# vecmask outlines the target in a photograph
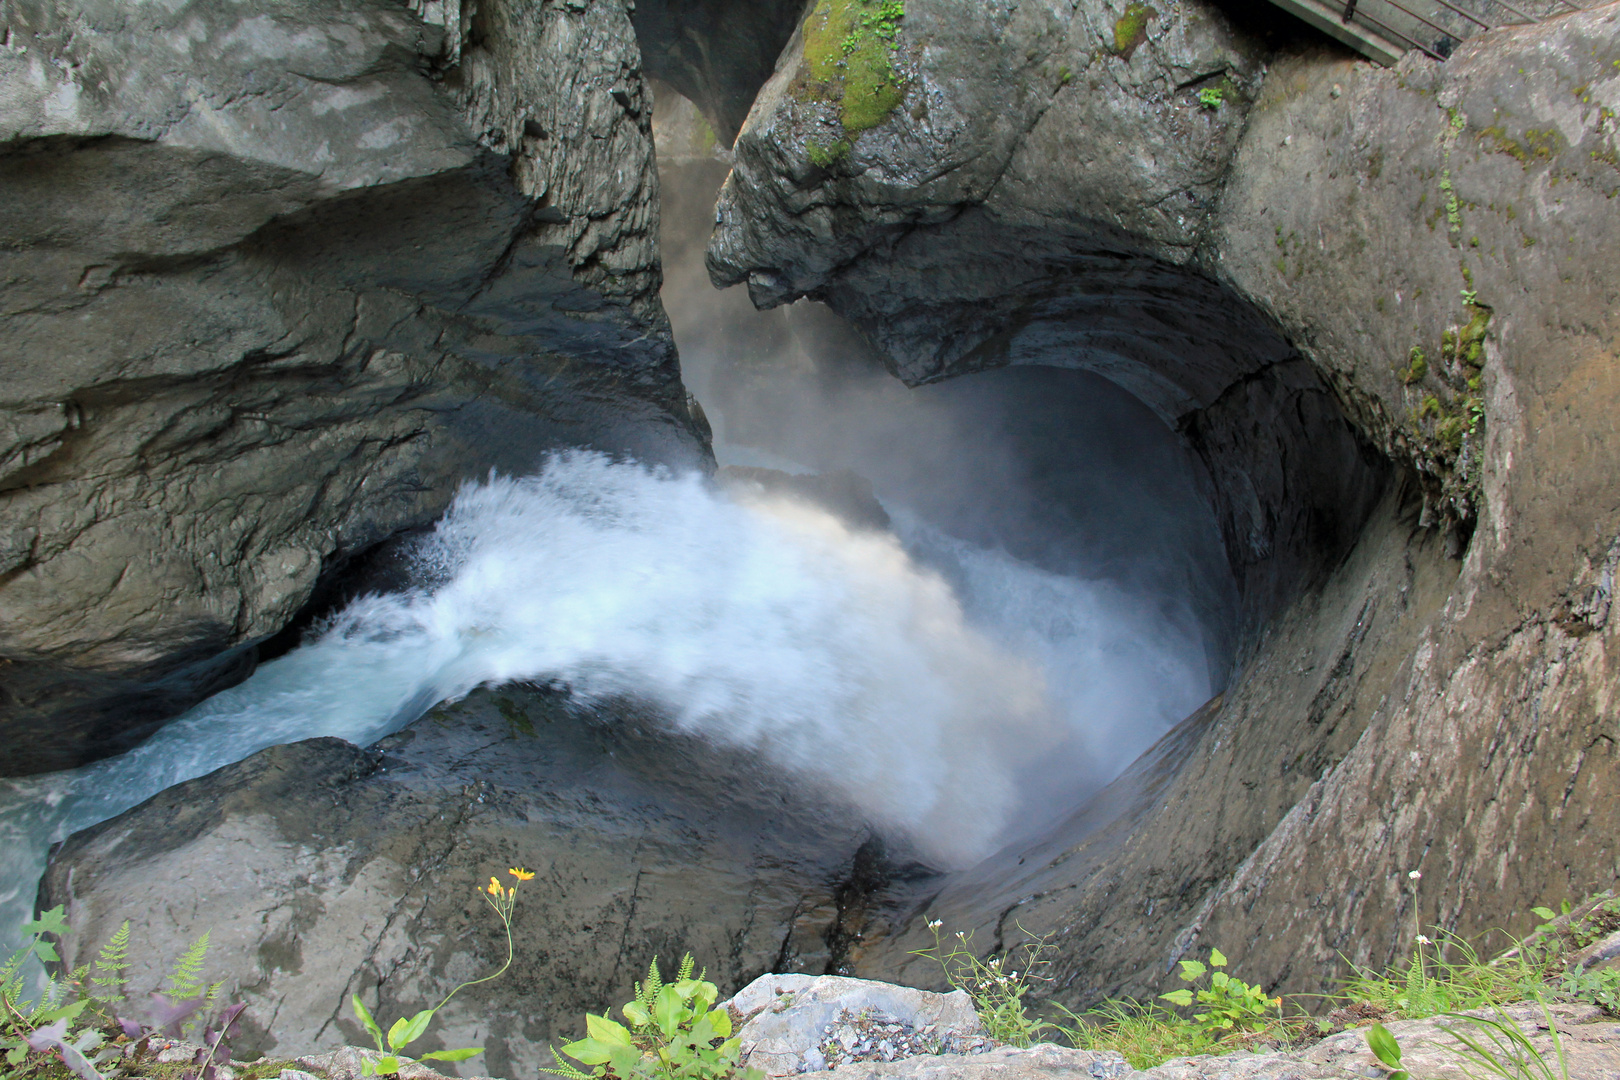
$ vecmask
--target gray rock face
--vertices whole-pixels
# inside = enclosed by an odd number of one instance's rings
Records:
[[[687,409],[657,289],[655,174],[635,40],[624,8],[612,0],[576,5],[482,4],[476,17],[453,2],[407,8],[384,2],[146,5],[19,0],[6,6],[0,36],[0,432],[0,775],[59,769],[128,746],[170,715],[252,668],[251,644],[281,628],[330,569],[397,530],[432,520],[464,477],[529,468],[549,446],[583,443],[664,460],[701,460],[701,434]]]
[[[907,4],[896,62],[906,81],[902,105],[829,164],[816,163],[844,135],[837,107],[810,76],[801,36],[790,46],[735,145],[736,165],[721,194],[707,262],[716,285],[746,282],[756,305],[771,306],[807,296],[824,301],[863,328],[899,378],[917,384],[1006,364],[1039,364],[1095,370],[1130,390],[1186,435],[1203,460],[1250,629],[1272,614],[1351,540],[1377,496],[1382,474],[1367,462],[1322,380],[1264,318],[1198,269],[1225,179],[1263,72],[1262,49],[1235,30],[1217,7],[1187,2],[1142,19],[1106,2],[988,5],[967,0],[914,0]],[[1225,102],[1215,110],[1199,104],[1201,89],[1219,89]]]
[[[666,82],[701,108],[722,144],[731,145],[760,88],[772,74],[778,56],[793,33],[806,7],[805,0],[637,0],[631,13],[648,74]]]
[[[326,738],[280,747],[171,790],[62,844],[41,887],[43,904],[66,903],[73,931],[64,956],[86,957],[127,918],[132,920],[132,994],[156,987],[167,965],[204,931],[212,932],[208,976],[249,1004],[243,1050],[289,1055],[368,1043],[347,1002],[359,992],[383,1024],[434,1004],[460,982],[496,971],[507,951],[501,925],[476,892],[494,874],[510,886],[509,867],[528,867],[537,878],[517,885],[513,966],[501,979],[460,992],[413,1050],[483,1045],[486,1055],[463,1066],[465,1072],[520,1077],[552,1063],[545,1045],[583,1036],[583,1015],[624,1003],[656,954],[668,970],[689,949],[724,991],[747,983],[767,969],[826,968],[828,936],[842,915],[833,892],[867,836],[860,824],[814,809],[754,761],[649,730],[649,723],[620,708],[589,718],[568,711],[554,694],[507,689],[439,709],[371,751]]]
[[[1164,16],[1129,59],[1101,51],[1060,90],[1033,80],[1057,45],[1105,26],[1087,7],[1043,36],[1035,10],[913,0],[900,33],[906,100],[840,160],[818,167],[806,147],[830,133],[831,106],[804,95],[792,49],[742,132],[710,259],[717,281],[746,280],[761,304],[812,294],[857,319],[903,377],[916,382],[998,362],[1081,364],[1109,374],[1171,417],[1202,454],[1256,635],[1229,689],[1050,837],[956,876],[891,939],[868,933],[856,974],[932,982],[905,950],[927,944],[924,917],[1010,944],[1016,927],[1052,937],[1055,985],[1068,1005],[1170,988],[1175,960],[1219,946],[1242,976],[1284,993],[1331,989],[1349,961],[1377,967],[1407,957],[1416,926],[1524,932],[1537,897],[1592,894],[1620,874],[1620,790],[1615,758],[1612,581],[1620,555],[1620,458],[1608,433],[1620,398],[1615,362],[1620,192],[1620,12],[1613,4],[1471,39],[1442,66],[1414,56],[1392,71],[1306,47],[1261,65],[1233,43],[1231,112],[1202,117],[1165,91],[1162,122],[1120,126],[1137,97],[1122,88],[1137,75],[1178,87],[1178,42],[1219,42],[1193,4]],[[1071,96],[1079,109],[1065,135],[1043,135],[1026,102]],[[1160,143],[1173,116],[1197,123],[1172,151]],[[1177,218],[1175,191],[1211,199]],[[1139,160],[1152,179],[1134,180],[1118,161]],[[1219,132],[1241,112],[1244,131]]]

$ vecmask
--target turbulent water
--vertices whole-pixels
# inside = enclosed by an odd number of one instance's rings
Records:
[[[582,452],[554,457],[538,475],[468,486],[420,551],[421,588],[358,600],[302,647],[261,667],[247,682],[211,698],[130,753],[69,773],[6,781],[0,812],[5,868],[0,917],[13,926],[25,918],[49,843],[181,782],[273,745],[326,734],[364,745],[478,686],[525,680],[560,683],[583,701],[629,694],[660,705],[670,724],[722,744],[758,748],[793,776],[849,802],[941,865],[961,865],[985,853],[1019,816],[1060,788],[1084,787],[1110,775],[1208,694],[1200,634],[1108,585],[1063,578],[959,541],[900,513],[897,534],[853,529],[824,509],[782,498],[731,496],[702,476],[673,474]]]

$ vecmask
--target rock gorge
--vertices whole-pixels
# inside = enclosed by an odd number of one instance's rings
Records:
[[[279,849],[253,890],[277,898],[273,928],[244,921],[230,977],[288,1030],[332,1040],[353,957],[344,951],[318,1001],[299,1001],[294,977],[331,941],[361,956],[360,983],[416,1000],[465,976],[434,951],[449,936],[495,954],[435,893],[469,870],[457,846],[507,856],[490,797],[556,849],[558,874],[594,881],[512,991],[542,1002],[528,1028],[502,1003],[494,1068],[531,1067],[551,1021],[623,983],[641,951],[704,943],[736,986],[765,969],[839,965],[862,976],[929,981],[910,955],[930,918],[994,945],[1018,930],[1050,934],[1059,951],[1051,996],[1069,1005],[1157,991],[1177,958],[1213,943],[1270,989],[1317,993],[1356,963],[1387,963],[1428,923],[1471,935],[1512,924],[1530,905],[1608,887],[1620,873],[1611,593],[1620,551],[1616,316],[1620,277],[1620,8],[1611,3],[1469,38],[1442,64],[1414,53],[1387,71],[1300,32],[1269,37],[1202,0],[1137,11],[1095,0],[907,0],[898,48],[899,107],[850,135],[837,92],[811,71],[799,5],[595,0],[455,4],[60,5],[10,0],[0,56],[5,248],[1,727],[8,774],[54,770],[121,748],[252,666],[253,654],[381,543],[434,520],[463,478],[527,468],[546,447],[584,445],[706,466],[705,422],[683,393],[659,288],[649,75],[685,92],[736,145],[708,254],[716,285],[744,284],[758,306],[820,300],[859,329],[895,377],[916,385],[1015,363],[1102,373],[1147,403],[1192,449],[1240,592],[1240,633],[1224,691],[1048,834],[943,877],[885,862],[858,823],[726,786],[730,760],[695,768],[701,808],[670,826],[608,808],[591,788],[644,791],[657,750],[562,793],[523,777],[524,762],[326,743],[281,748],[187,785],[73,839],[58,854],[40,895],[80,913],[84,943],[105,936],[139,894],[150,941],[189,941],[235,894],[162,906],[147,881],[196,892],[232,850]],[[489,731],[549,714],[545,690],[482,691],[438,716]],[[321,775],[322,799],[401,808],[391,829],[310,818],[286,789],[286,769]],[[713,904],[635,909],[646,866],[713,882]],[[553,952],[591,942],[571,981]],[[167,834],[190,800],[222,808]],[[787,834],[787,855],[760,856],[762,837]],[[486,1034],[470,1012],[445,1037]],[[583,760],[542,740],[533,755]]]

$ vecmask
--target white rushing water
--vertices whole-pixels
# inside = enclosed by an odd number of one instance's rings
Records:
[[[699,475],[679,476],[578,451],[552,458],[537,476],[467,486],[421,551],[424,586],[411,592],[361,598],[302,646],[200,705],[131,752],[76,771],[0,782],[0,916],[9,930],[26,918],[49,844],[170,787],[273,745],[333,735],[363,746],[476,687],[520,680],[561,681],[582,701],[626,694],[658,704],[671,725],[725,745],[757,748],[785,770],[845,799],[941,865],[962,865],[986,853],[1038,792],[1104,781],[1207,696],[1209,684],[1199,630],[1107,585],[1059,577],[899,517],[897,535],[851,529],[826,510],[781,498],[729,496]]]

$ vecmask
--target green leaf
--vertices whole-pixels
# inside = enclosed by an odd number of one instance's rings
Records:
[[[645,1027],[651,1023],[651,1016],[647,1008],[639,999],[625,1004],[622,1008],[622,1012],[628,1021],[635,1027]]]
[[[483,1048],[463,1048],[461,1049],[430,1051],[420,1055],[418,1060],[442,1060],[456,1062],[466,1060],[483,1052]]]
[[[1208,970],[1203,963],[1193,960],[1180,960],[1182,971],[1178,974],[1182,980],[1191,982],[1202,976]]]
[[[384,1037],[380,1028],[358,994],[354,994],[351,998],[351,1004],[357,1016],[373,1039],[379,1051],[384,1049]]]
[[[397,1056],[387,1055],[379,1059],[376,1064],[376,1071],[380,1074],[387,1075],[397,1073],[401,1066],[401,1061]]]
[[[390,1049],[397,1050],[407,1046],[421,1036],[433,1018],[435,1010],[429,1009],[420,1012],[408,1020],[400,1019],[391,1027],[388,1037]]]
[[[1544,920],[1551,920],[1557,917],[1556,913],[1550,908],[1543,906],[1537,906],[1530,909],[1533,914]]]
[[[732,1032],[732,1020],[728,1011],[723,1009],[713,1009],[706,1016],[710,1026],[716,1037],[724,1039],[730,1036]]]
[[[611,1057],[612,1047],[593,1038],[588,1038],[565,1044],[562,1048],[562,1052],[586,1065],[600,1065],[606,1063]]]
[[[1212,948],[1211,953],[1210,962],[1212,966],[1219,968],[1225,967],[1228,963],[1227,959],[1218,949]]]
[[[654,1019],[659,1029],[667,1036],[673,1036],[688,1013],[683,995],[679,991],[680,983],[663,987],[655,1000],[653,1011]]]
[[[587,1013],[586,1019],[588,1035],[592,1038],[605,1044],[627,1046],[632,1044],[632,1034],[628,1029],[608,1018]]]
[[[46,911],[40,913],[37,919],[24,923],[22,927],[22,933],[30,935],[49,934],[60,934],[66,931],[68,926],[64,913],[65,905],[59,905]]]
[[[1377,1059],[1390,1068],[1400,1068],[1402,1052],[1397,1040],[1382,1024],[1375,1023],[1367,1030],[1366,1037],[1369,1048]]]
[[[1160,997],[1170,1001],[1174,1004],[1186,1007],[1191,1005],[1193,1001],[1192,991],[1186,989],[1183,989],[1161,994]]]
[[[88,1004],[88,999],[81,999],[68,1005],[40,1013],[31,1018],[32,1022],[37,1026],[65,1019],[70,1021],[78,1017]]]
[[[1222,971],[1217,970],[1212,974],[1211,981],[1211,985],[1217,989],[1224,989],[1227,985],[1233,981],[1229,975]]]

